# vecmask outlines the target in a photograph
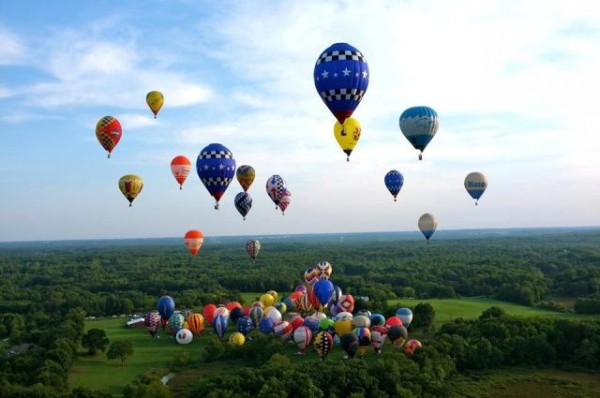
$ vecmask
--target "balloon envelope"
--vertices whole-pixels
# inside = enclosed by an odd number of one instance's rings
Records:
[[[160,325],[161,317],[158,311],[151,311],[145,315],[144,322],[146,328],[149,333],[154,337]]]
[[[406,109],[401,115],[399,121],[400,130],[412,145],[421,152],[418,159],[422,159],[422,153],[437,132],[439,127],[439,121],[437,113],[432,108],[425,106],[418,106]]]
[[[193,335],[191,331],[187,329],[183,328],[182,328],[177,331],[176,336],[176,340],[178,343],[183,345],[191,343],[193,339]]]
[[[121,192],[126,198],[129,202],[129,206],[131,206],[133,201],[138,195],[142,190],[144,185],[142,177],[132,174],[128,174],[123,176],[119,180],[118,185]]]
[[[157,303],[157,310],[161,318],[165,320],[169,319],[173,313],[175,308],[175,302],[172,297],[167,295],[160,297]]]
[[[330,111],[341,124],[352,115],[364,96],[368,87],[370,75],[368,65],[363,55],[359,50],[347,43],[335,43],[322,52],[315,64],[313,77],[316,89],[321,98]]]
[[[351,118],[347,118],[342,125],[338,120],[334,126],[334,136],[338,144],[346,155],[348,161],[351,154],[358,142],[360,138],[362,129],[360,123],[357,119]]]
[[[201,150],[196,163],[196,167],[198,175],[203,184],[210,194],[216,199],[215,209],[218,209],[218,203],[228,187],[235,173],[236,167],[236,163],[231,151],[224,146],[218,143],[212,143]]]
[[[409,308],[404,307],[398,309],[395,314],[402,322],[403,326],[408,327],[412,321],[413,317],[413,313],[412,312]]]
[[[324,360],[329,354],[334,344],[333,340],[333,336],[329,332],[325,331],[321,331],[316,334],[313,344],[315,349],[321,360]]]
[[[97,123],[95,132],[97,138],[101,145],[108,153],[108,158],[120,140],[122,135],[122,128],[120,122],[115,118],[111,116],[103,116]]]
[[[255,170],[252,166],[246,165],[242,165],[237,168],[236,173],[236,177],[241,186],[246,193],[253,182],[255,178]]]
[[[434,216],[428,213],[425,213],[419,218],[418,222],[418,226],[420,230],[429,243],[429,240],[434,233],[437,227],[437,222]]]
[[[204,237],[202,232],[198,230],[190,230],[185,233],[184,239],[184,243],[188,249],[190,253],[195,257],[203,245]]]
[[[199,313],[193,313],[189,315],[188,316],[186,320],[188,327],[187,327],[194,335],[199,336],[204,330],[204,317]]]
[[[485,175],[479,172],[472,172],[467,175],[465,179],[464,184],[465,188],[471,197],[476,200],[476,204],[485,191],[487,187],[488,183],[487,179]]]
[[[228,317],[222,314],[215,316],[214,320],[213,321],[213,329],[216,335],[221,339],[222,339],[226,331],[228,324]]]
[[[253,201],[251,195],[246,192],[240,192],[235,196],[234,200],[234,204],[236,208],[245,221],[245,217],[251,209]]]
[[[246,244],[246,250],[252,260],[256,260],[256,258],[261,248],[261,244],[260,241],[256,240],[248,240]]]
[[[395,170],[391,170],[385,175],[384,180],[385,184],[388,190],[392,195],[395,202],[397,196],[401,189],[403,185],[404,181],[403,175],[399,171]]]
[[[297,344],[300,351],[303,352],[307,349],[311,342],[312,338],[312,331],[306,326],[299,326],[294,330],[293,335],[293,341]]]
[[[191,161],[186,157],[182,155],[178,155],[172,159],[170,167],[171,167],[171,171],[174,177],[179,184],[181,189],[191,170]]]
[[[147,104],[150,108],[153,113],[155,118],[158,113],[162,107],[164,103],[164,97],[162,93],[158,91],[149,91],[151,92],[147,93],[146,100]]]
[[[287,190],[287,185],[284,179],[279,175],[273,175],[266,181],[266,189],[267,193],[276,206],[278,206],[284,194]]]

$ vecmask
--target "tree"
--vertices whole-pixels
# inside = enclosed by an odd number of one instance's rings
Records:
[[[121,340],[119,341],[115,341],[111,343],[106,354],[106,355],[109,360],[116,359],[121,359],[121,366],[124,366],[125,361],[127,357],[131,356],[134,352],[133,343],[129,340]]]
[[[104,330],[96,328],[92,328],[83,336],[81,342],[82,346],[88,349],[88,355],[95,355],[98,350],[103,351],[104,353],[110,342]]]

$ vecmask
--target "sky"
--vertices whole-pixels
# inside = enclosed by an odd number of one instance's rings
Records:
[[[321,1],[53,1],[0,1],[0,241],[175,237],[197,228],[207,236],[389,231],[418,231],[417,222],[422,213],[433,213],[440,230],[466,229],[600,226],[600,132],[597,121],[600,87],[600,8],[592,1],[359,0]],[[334,118],[316,92],[313,75],[316,60],[324,49],[341,41],[360,49],[369,65],[369,88],[352,116],[362,123],[362,135],[348,162],[333,135]],[[244,221],[232,202],[242,186],[233,180],[215,211],[214,201],[197,176],[195,163],[201,148],[216,142],[230,148],[238,165],[252,165],[257,176],[249,191],[254,203]],[[439,116],[440,129],[424,152],[423,161],[399,130],[399,116],[406,108],[423,105],[434,108]],[[106,114],[116,117],[124,128],[122,137],[109,160],[95,136],[96,122]],[[264,188],[268,178],[276,173],[285,179],[293,198],[284,215],[276,211]],[[118,179],[125,174],[140,174],[145,186],[130,208],[118,188]],[[477,207],[464,188],[464,177],[473,170],[486,174],[489,184]],[[181,191],[172,175],[169,161],[177,155],[187,156],[195,165]],[[404,175],[404,185],[395,203],[384,185],[384,175],[394,168]],[[147,92],[161,90],[166,102],[155,120],[145,101]]]

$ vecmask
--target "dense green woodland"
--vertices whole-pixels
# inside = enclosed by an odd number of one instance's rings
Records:
[[[208,238],[197,257],[192,258],[180,239],[101,242],[0,243],[0,336],[4,341],[0,358],[0,396],[107,396],[107,393],[68,389],[67,376],[79,353],[86,316],[144,313],[155,308],[158,297],[171,294],[179,308],[197,309],[207,303],[221,303],[232,299],[243,302],[240,292],[291,291],[303,280],[304,270],[325,259],[333,265],[332,281],[348,294],[370,297],[368,302],[358,300],[357,306],[390,315],[396,310],[387,301],[398,298],[445,298],[487,296],[521,304],[561,310],[600,314],[600,228],[438,232],[429,244],[410,235],[398,233],[261,237],[262,249],[254,263],[245,252],[246,237]],[[231,375],[206,378],[189,386],[188,396],[238,397],[243,396],[277,396],[275,391],[287,390],[291,396],[317,397],[324,396],[451,396],[453,377],[466,371],[504,368],[518,365],[600,370],[600,322],[593,322],[511,318],[494,307],[474,321],[456,320],[437,328],[431,320],[419,322],[417,315],[414,326],[428,338],[427,344],[411,358],[389,352],[367,366],[358,360],[335,365],[325,362],[292,364],[274,348],[258,356],[251,343],[238,350],[226,348],[219,354],[226,360],[243,360],[253,367]],[[170,396],[169,389],[156,387],[157,380],[145,380],[124,390],[126,396]],[[7,355],[8,346],[29,342],[33,347],[21,355]],[[309,387],[297,390],[298,380]]]

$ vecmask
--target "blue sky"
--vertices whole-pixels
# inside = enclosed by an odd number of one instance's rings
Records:
[[[417,220],[422,213],[433,213],[441,229],[577,226],[600,226],[600,141],[597,122],[600,75],[600,8],[590,1],[221,1],[59,1],[48,5],[45,1],[2,2],[0,16],[0,241],[183,236],[188,229],[201,229],[207,236],[379,231],[417,231]],[[335,42],[347,42],[361,50],[369,65],[371,85],[353,116],[362,122],[363,133],[349,163],[333,137],[334,118],[320,99],[313,84],[313,67],[321,52]],[[181,154],[195,161],[201,149],[214,141],[229,147],[238,163],[254,166],[258,176],[249,191],[254,204],[244,222],[232,203],[241,188],[235,180],[224,195],[219,211],[193,169],[181,192],[170,171],[170,159]],[[428,105],[439,113],[441,127],[420,160],[398,128],[398,118],[406,107]],[[123,137],[109,160],[95,137],[95,124],[103,115],[117,116],[123,127]],[[275,173],[284,177],[293,196],[285,216],[275,210],[265,191],[266,179]],[[120,176],[132,173],[144,177],[145,187],[131,208],[116,186]],[[462,185],[466,175],[472,171],[484,172],[490,185],[476,207]],[[390,169],[400,170],[406,181],[395,203],[382,182]],[[165,104],[155,121],[145,102],[145,94],[153,89],[165,93]]]

